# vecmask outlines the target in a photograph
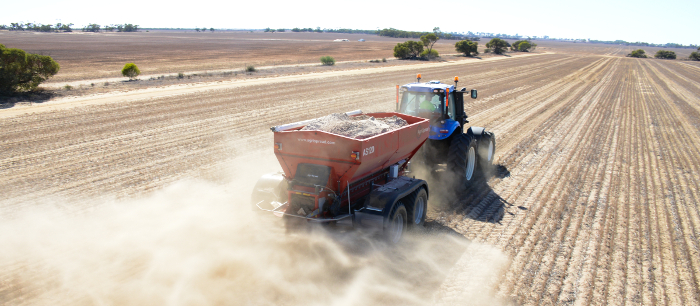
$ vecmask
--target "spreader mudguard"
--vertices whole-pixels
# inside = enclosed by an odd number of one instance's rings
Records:
[[[255,211],[259,210],[258,204],[262,205],[262,208],[272,208],[267,206],[269,206],[271,201],[276,201],[282,203],[287,201],[286,197],[287,181],[285,180],[282,172],[277,172],[264,175],[258,179],[251,195],[251,201],[252,209]]]
[[[427,182],[420,179],[410,178],[405,176],[401,176],[386,184],[376,188],[368,195],[364,209],[356,212],[356,221],[361,225],[366,225],[364,221],[374,218],[375,220],[379,220],[382,228],[385,227],[390,213],[400,200],[420,188],[425,188],[426,192],[428,191]]]

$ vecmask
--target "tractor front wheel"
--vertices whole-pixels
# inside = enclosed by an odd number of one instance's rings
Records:
[[[448,169],[453,176],[457,188],[461,188],[467,186],[476,180],[478,174],[477,159],[477,143],[475,138],[465,134],[460,134],[452,140],[448,154]]]

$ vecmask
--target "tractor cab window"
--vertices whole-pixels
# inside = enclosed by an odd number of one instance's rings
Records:
[[[447,112],[446,112],[449,118],[454,119],[455,119],[455,115],[454,117],[455,111],[455,105],[454,92],[450,92],[449,95],[448,103]]]
[[[441,105],[440,96],[431,92],[404,92],[402,98],[401,111],[406,114],[415,116],[419,116],[419,113],[426,113],[424,112],[432,113],[436,112],[439,113]]]

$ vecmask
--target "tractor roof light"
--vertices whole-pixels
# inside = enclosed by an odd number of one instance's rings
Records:
[[[357,152],[353,151],[350,156],[352,158],[350,159],[359,160],[360,155],[359,152]]]
[[[454,82],[458,82],[459,81],[459,77],[457,76],[454,77]]]
[[[418,73],[416,77],[417,78],[417,82],[420,83],[421,78],[422,78],[420,73]]]
[[[282,144],[280,143],[274,143],[274,148],[277,150],[281,150],[282,148]]]

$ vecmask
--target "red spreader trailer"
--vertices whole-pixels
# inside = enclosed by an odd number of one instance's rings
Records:
[[[300,122],[273,127],[274,137],[274,152],[282,168],[281,172],[265,175],[259,179],[252,193],[253,210],[268,211],[285,218],[297,218],[312,222],[322,222],[350,221],[353,226],[375,226],[381,229],[390,242],[397,243],[408,229],[424,225],[427,208],[428,186],[424,180],[410,178],[405,175],[408,162],[428,137],[430,120],[404,114],[389,112],[365,114],[377,118],[396,116],[405,120],[409,125],[364,139],[356,139],[319,130],[301,130],[309,121]],[[352,116],[362,114],[361,110],[347,113]]]

